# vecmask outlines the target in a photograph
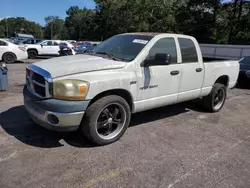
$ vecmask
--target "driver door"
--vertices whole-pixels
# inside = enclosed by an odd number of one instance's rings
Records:
[[[138,77],[138,97],[139,101],[136,102],[136,111],[141,111],[149,109],[153,107],[158,107],[176,103],[178,94],[178,89],[180,81],[181,70],[181,66],[177,62],[177,56],[176,39],[171,37],[162,38],[157,41],[150,50],[148,56],[145,58],[150,60],[154,59],[156,54],[171,54],[171,60],[168,65],[154,65],[153,62],[151,66],[143,66],[137,75]]]

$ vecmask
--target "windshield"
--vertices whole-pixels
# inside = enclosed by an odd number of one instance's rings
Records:
[[[96,47],[93,51],[94,53],[99,54],[108,54],[125,61],[131,61],[135,59],[136,57],[150,40],[152,39],[152,36],[142,35],[135,35],[128,34],[126,35],[117,35],[108,39]]]
[[[250,56],[246,56],[248,57],[245,57],[240,60],[240,64],[250,64]]]

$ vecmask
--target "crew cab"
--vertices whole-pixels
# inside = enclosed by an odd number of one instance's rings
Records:
[[[131,114],[151,109],[174,104],[194,99],[200,98],[206,109],[212,112],[218,112],[223,106],[226,98],[227,90],[234,87],[237,81],[239,70],[239,61],[221,61],[203,62],[202,56],[199,45],[195,38],[189,36],[174,34],[144,33],[127,33],[114,36],[100,44],[91,53],[75,56],[70,56],[62,57],[41,61],[37,63],[31,64],[27,67],[27,82],[23,92],[25,106],[32,119],[38,124],[52,130],[63,131],[72,131],[80,129],[91,140],[98,145],[102,145],[109,144],[116,141],[123,135],[130,123]]]
[[[35,59],[38,56],[58,56],[59,54],[60,49],[59,47],[62,42],[72,49],[73,52],[73,45],[66,41],[54,40],[44,40],[39,42],[35,44],[28,44],[24,45],[28,53],[28,57],[31,59]]]
[[[13,63],[18,60],[20,60],[27,59],[28,57],[26,49],[23,47],[21,47],[9,41],[4,39],[0,39],[0,61],[3,61],[7,63]]]

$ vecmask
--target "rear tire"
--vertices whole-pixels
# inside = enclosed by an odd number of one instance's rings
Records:
[[[15,54],[11,53],[5,53],[2,58],[3,61],[9,64],[14,63],[16,61],[16,57]]]
[[[31,59],[35,59],[36,58],[38,54],[37,51],[33,50],[28,50],[28,58]]]
[[[221,110],[225,103],[226,98],[227,94],[225,85],[219,83],[215,83],[210,94],[208,96],[204,97],[202,101],[203,105],[208,111],[213,112],[217,112]]]
[[[82,130],[86,137],[96,144],[99,145],[106,145],[112,143],[116,141],[122,137],[130,123],[131,115],[130,108],[126,100],[119,96],[115,95],[109,95],[111,96],[106,96],[96,101],[89,106],[87,110],[84,119],[82,127],[81,125]]]

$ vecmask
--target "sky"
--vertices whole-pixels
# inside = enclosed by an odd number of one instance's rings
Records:
[[[44,18],[49,15],[58,16],[61,18],[65,18],[66,16],[66,10],[71,6],[77,5],[81,8],[85,7],[88,8],[94,8],[95,4],[93,0],[1,0],[0,20],[1,19],[7,17],[25,17],[27,20],[34,21],[42,25],[46,25],[45,24]]]

